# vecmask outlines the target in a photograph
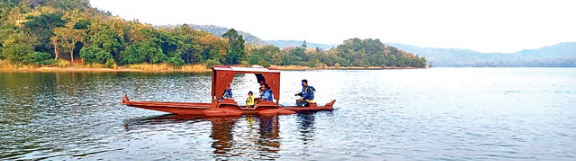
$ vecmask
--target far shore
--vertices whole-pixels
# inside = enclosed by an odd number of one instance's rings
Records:
[[[391,69],[423,69],[425,68],[409,67],[379,67],[381,66],[373,67],[359,67],[355,66],[347,67],[337,67],[333,66],[329,67],[317,67],[297,66],[276,66],[274,65],[270,67],[273,68],[275,68],[279,70],[372,70]]]
[[[13,67],[7,68],[0,68],[0,72],[65,72],[192,72],[196,73],[209,72],[212,70],[205,65],[193,65],[178,67],[169,67],[161,65],[156,65],[145,64],[141,65],[122,66],[114,68],[93,67],[83,66],[59,67],[48,66],[36,67],[30,67],[30,66],[18,68]],[[283,71],[313,70],[371,70],[394,69],[422,69],[424,68],[408,67],[318,67],[296,66],[293,65],[289,66],[276,66],[274,65],[269,68],[274,68]]]

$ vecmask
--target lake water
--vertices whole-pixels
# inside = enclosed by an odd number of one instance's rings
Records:
[[[316,100],[320,105],[337,98],[334,111],[265,117],[247,116],[232,118],[204,118],[189,116],[168,115],[164,113],[128,107],[120,104],[123,95],[128,94],[131,100],[209,102],[211,74],[173,73],[106,73],[66,72],[0,72],[0,159],[99,160],[255,160],[273,159],[280,160],[576,160],[576,69],[528,68],[433,68],[429,69],[397,70],[283,71],[281,81],[281,104],[294,104],[294,93],[300,90],[300,80],[305,78],[317,89]],[[237,75],[232,85],[236,100],[242,105],[249,90],[258,91],[255,75]]]

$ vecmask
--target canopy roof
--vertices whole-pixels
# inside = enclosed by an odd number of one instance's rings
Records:
[[[255,74],[257,78],[258,82],[253,82],[256,83],[263,82],[268,85],[271,89],[274,95],[274,99],[278,101],[280,97],[280,70],[272,68],[252,67],[245,67],[223,66],[213,66],[212,69],[212,103],[216,103],[222,96],[226,88],[233,80],[234,76],[238,73],[248,73]]]
[[[216,71],[229,71],[243,73],[279,73],[281,72],[277,69],[273,68],[253,67],[244,67],[226,66],[215,66],[211,68]]]

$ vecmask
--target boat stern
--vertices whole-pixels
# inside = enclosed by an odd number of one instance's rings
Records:
[[[327,106],[332,107],[333,105],[336,101],[337,100],[333,100],[328,103],[324,105]]]
[[[129,104],[127,103],[130,102],[129,97],[128,99],[127,95],[126,93],[121,102],[121,104],[125,105]]]

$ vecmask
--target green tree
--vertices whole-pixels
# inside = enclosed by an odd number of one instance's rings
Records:
[[[53,30],[58,27],[64,27],[67,22],[62,19],[63,13],[61,12],[55,12],[51,13],[45,13],[38,15],[40,16],[35,16],[27,17],[27,21],[24,26],[24,30],[31,33],[37,37],[38,44],[34,47],[36,51],[47,52],[52,52],[54,48],[53,43],[51,43],[51,39],[54,35]]]
[[[27,56],[34,52],[33,45],[34,43],[35,45],[35,38],[30,35],[29,35],[22,31],[13,31],[2,40],[2,56],[6,58],[8,60],[19,65],[21,65],[26,62],[25,60]]]
[[[266,46],[257,47],[253,49],[249,50],[248,57],[248,62],[251,64],[256,64],[267,67],[274,63],[274,55],[278,54],[280,51],[278,47],[271,45],[264,45]]]
[[[76,44],[82,42],[84,42],[85,38],[85,34],[86,35],[84,30],[75,29],[66,27],[59,27],[54,29],[54,33],[55,35],[52,39],[56,52],[60,47],[61,49],[69,52],[71,62],[74,62],[74,51],[76,48]],[[58,58],[58,55],[56,55],[56,58]]]
[[[80,9],[83,10],[88,9],[90,5],[89,0],[48,0],[44,2],[46,5],[55,7],[60,8],[66,10]]]
[[[111,59],[113,60],[112,54],[105,50],[95,45],[87,47],[85,47],[80,50],[80,55],[85,62],[88,63],[99,63],[103,64],[107,62]]]
[[[25,63],[26,56],[30,55],[35,52],[34,51],[31,45],[23,43],[15,43],[11,44],[7,44],[3,47],[2,51],[2,55],[5,56],[7,60],[18,65],[21,65]]]
[[[199,56],[202,51],[202,49],[201,45],[199,41],[200,35],[202,34],[200,31],[194,30],[187,25],[185,24],[176,29],[175,28],[174,34],[179,35],[180,35],[182,40],[181,40],[180,44],[176,50],[176,51],[180,53],[181,56],[184,61],[184,63],[193,63],[200,62],[200,58]]]
[[[91,24],[92,23],[88,20],[79,20],[78,22],[74,24],[73,28],[76,29],[88,29],[88,28]]]
[[[94,35],[90,36],[89,40],[86,42],[86,46],[96,46],[111,54],[113,58],[117,59],[119,55],[121,49],[123,48],[122,39],[117,33],[112,30],[106,25],[105,25],[100,28],[101,29],[96,29]]]
[[[362,39],[354,38],[346,40],[343,44],[338,46],[334,49],[337,56],[341,58],[338,63],[344,66],[361,66],[365,67],[370,66],[380,66],[387,67],[385,66],[396,67],[404,67],[408,66],[421,67],[426,64],[424,59],[423,64],[421,58],[413,54],[405,52],[397,48],[385,45],[381,43],[379,39]]]
[[[243,36],[238,34],[236,30],[232,28],[222,35],[225,38],[227,38],[229,46],[230,46],[230,50],[228,50],[228,54],[226,58],[226,64],[237,64],[244,60],[246,54],[244,45],[245,41],[243,38]]]
[[[161,48],[157,43],[152,40],[146,40],[148,41],[140,42],[136,42],[132,44],[129,45],[125,50],[120,53],[120,61],[118,61],[122,64],[135,64],[147,62],[148,63],[160,63],[166,60],[168,58],[167,57],[163,52]]]

